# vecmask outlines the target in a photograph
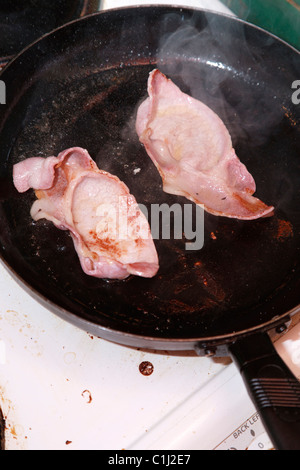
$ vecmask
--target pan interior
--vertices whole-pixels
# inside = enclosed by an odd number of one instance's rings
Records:
[[[75,22],[40,40],[13,61],[0,78],[7,83],[7,105],[1,108],[0,134],[1,144],[0,235],[1,255],[19,277],[34,290],[64,310],[99,327],[99,337],[105,328],[135,335],[165,338],[191,338],[231,334],[266,322],[299,304],[300,175],[299,156],[299,109],[291,101],[291,86],[299,66],[299,55],[283,43],[261,31],[236,20],[207,12],[158,7],[153,8],[127,9],[98,14]],[[167,240],[155,239],[160,261],[159,274],[151,280],[131,276],[124,281],[109,281],[88,277],[82,271],[70,236],[46,221],[32,222],[29,209],[35,198],[32,191],[19,196],[12,185],[12,166],[27,157],[55,155],[72,145],[86,148],[99,167],[116,175],[126,183],[138,201],[150,209],[152,204],[189,204],[186,199],[165,194],[162,190],[161,179],[134,132],[137,106],[146,97],[148,73],[157,67],[184,90],[200,99],[217,112],[230,131],[237,154],[255,178],[258,197],[276,208],[274,216],[256,221],[241,221],[204,214],[204,247],[197,251],[186,251],[184,238]]]
[[[80,0],[55,0],[55,2],[50,2],[46,0],[1,0],[0,9],[0,21],[1,25],[0,36],[0,58],[11,57],[20,52],[23,48],[43,35],[68,22],[83,15],[88,11],[97,11],[99,6],[100,1]]]

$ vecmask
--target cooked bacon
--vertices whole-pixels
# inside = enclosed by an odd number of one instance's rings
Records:
[[[271,214],[274,209],[252,195],[256,192],[255,181],[245,166],[238,158],[232,146],[232,142],[229,132],[221,119],[207,106],[203,103],[182,92],[172,81],[156,69],[150,73],[148,81],[148,91],[149,97],[139,106],[136,122],[136,130],[141,142],[161,175],[165,192],[184,196],[197,204],[203,205],[206,211],[216,215],[240,219],[255,219]]]
[[[112,279],[124,279],[131,274],[144,277],[153,277],[159,269],[157,252],[152,238],[148,222],[139,208],[134,196],[130,194],[129,188],[115,176],[99,169],[89,155],[87,151],[81,148],[72,148],[60,153],[58,157],[40,158],[30,158],[15,165],[13,173],[14,183],[18,191],[22,193],[32,188],[35,190],[37,198],[31,209],[31,215],[34,220],[45,219],[52,221],[60,230],[69,230],[73,239],[75,248],[79,257],[83,271],[90,276]]]

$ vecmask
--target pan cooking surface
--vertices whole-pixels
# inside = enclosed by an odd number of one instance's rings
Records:
[[[265,323],[299,304],[300,173],[299,160],[299,112],[291,100],[291,85],[299,66],[299,54],[274,38],[237,20],[205,12],[160,7],[112,11],[75,22],[38,42],[16,59],[1,76],[7,84],[7,107],[1,108],[0,233],[2,258],[36,292],[58,307],[50,306],[57,314],[72,315],[72,322],[88,320],[95,334],[105,337],[105,329],[114,330],[119,341],[123,333],[162,338],[201,338],[230,334]],[[29,210],[35,198],[32,191],[20,196],[13,188],[11,176],[13,164],[28,157],[54,155],[71,146],[81,146],[87,149],[100,168],[115,174],[126,183],[138,201],[150,208],[151,204],[188,204],[186,199],[165,194],[162,189],[160,176],[138,140],[134,129],[137,106],[145,98],[148,74],[157,66],[185,91],[202,100],[218,113],[230,131],[237,154],[253,175],[257,184],[257,196],[276,208],[274,217],[253,221],[239,221],[205,214],[205,245],[200,251],[185,251],[186,240],[155,240],[160,260],[160,271],[154,279],[131,277],[123,281],[109,281],[88,277],[82,271],[69,234],[58,230],[48,221],[32,222]]]
[[[0,36],[0,58],[12,57],[27,45],[37,39],[44,34],[73,19],[78,18],[88,11],[97,11],[98,4],[90,5],[90,0],[57,0],[53,3],[46,0],[1,0],[0,11],[0,21],[1,25]]]

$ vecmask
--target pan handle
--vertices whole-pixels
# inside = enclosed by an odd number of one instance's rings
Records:
[[[277,353],[269,336],[267,333],[259,333],[240,338],[234,343],[229,348],[232,358],[238,367],[248,390],[249,395],[257,409],[267,432],[276,450],[300,450],[300,383]]]

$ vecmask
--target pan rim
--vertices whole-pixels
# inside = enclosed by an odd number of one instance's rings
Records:
[[[7,57],[8,61],[0,71],[0,77],[6,69],[28,50],[49,36],[53,35],[57,32],[79,22],[87,21],[90,17],[96,17],[115,12],[138,10],[161,9],[178,11],[177,10],[194,12],[193,11],[206,13],[210,15],[224,17],[236,22],[247,25],[249,27],[262,32],[272,37],[287,46],[300,55],[300,50],[298,50],[293,46],[273,33],[270,32],[265,29],[247,21],[232,15],[198,7],[187,7],[174,4],[170,5],[164,4],[157,4],[153,5],[149,4],[144,4],[140,6],[134,5],[121,7],[117,7],[88,14],[82,17],[77,18],[66,23],[43,35],[29,44],[18,53],[16,55]],[[1,58],[2,61],[5,58]]]
[[[290,310],[263,323],[244,329],[221,335],[193,337],[174,337],[152,336],[130,333],[117,329],[110,328],[80,317],[68,310],[59,306],[53,301],[46,297],[28,283],[15,271],[10,266],[0,254],[0,261],[2,265],[12,277],[15,282],[36,301],[50,312],[86,332],[119,344],[137,347],[152,347],[155,343],[155,349],[168,350],[168,348],[174,350],[191,350],[200,344],[210,345],[208,344],[223,345],[231,343],[241,337],[259,332],[267,331],[290,320],[290,318],[300,312],[300,304]],[[105,335],[99,335],[100,331],[105,333]]]

